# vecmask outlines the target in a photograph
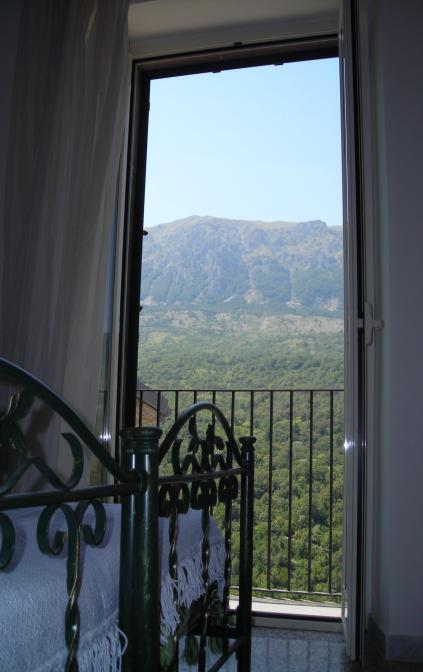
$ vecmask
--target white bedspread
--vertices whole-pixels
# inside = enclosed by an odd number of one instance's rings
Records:
[[[57,672],[63,669],[67,654],[64,637],[64,615],[67,602],[66,583],[66,557],[47,557],[39,551],[36,541],[36,528],[40,509],[7,512],[14,522],[17,535],[17,544],[12,566],[0,573],[0,672]],[[99,548],[82,545],[83,563],[82,583],[79,601],[81,616],[81,638],[78,657],[81,672],[101,670],[119,670],[121,649],[125,641],[117,630],[118,607],[120,523],[120,505],[106,505],[108,524],[105,540]],[[203,589],[201,578],[201,512],[190,510],[188,514],[179,516],[179,534],[177,548],[179,571],[178,591],[181,603],[187,606],[202,595]],[[173,592],[168,573],[168,521],[160,518],[161,559],[162,637],[175,631],[178,622],[177,609],[173,602]],[[222,537],[213,520],[210,520],[210,580],[222,584],[224,567],[224,546]]]

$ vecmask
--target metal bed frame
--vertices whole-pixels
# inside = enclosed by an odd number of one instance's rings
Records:
[[[0,483],[0,527],[2,534],[0,549],[0,569],[6,568],[12,559],[15,545],[15,529],[7,511],[20,508],[43,506],[37,525],[37,544],[43,554],[57,554],[66,549],[68,603],[63,619],[64,637],[68,651],[65,672],[78,672],[77,654],[80,635],[78,597],[81,585],[81,542],[95,546],[101,545],[107,526],[106,512],[101,500],[111,499],[121,502],[121,523],[119,597],[119,627],[129,640],[122,662],[122,672],[159,672],[160,668],[160,609],[159,516],[169,518],[169,571],[172,578],[177,580],[178,572],[176,544],[178,535],[178,516],[186,514],[190,507],[201,511],[202,542],[201,548],[204,595],[191,609],[189,631],[198,637],[198,672],[206,672],[207,637],[221,637],[224,650],[208,672],[216,672],[233,653],[237,655],[239,672],[250,672],[253,503],[254,493],[254,437],[241,437],[239,446],[224,415],[216,405],[208,402],[197,402],[179,416],[160,444],[161,429],[154,427],[130,428],[122,432],[122,464],[115,461],[75,412],[53,391],[30,374],[7,360],[0,358],[0,376],[22,389],[11,396],[8,410],[0,419],[0,450],[15,455],[14,465]],[[31,456],[20,422],[29,414],[34,398],[41,400],[64,421],[71,431],[61,433],[72,455],[73,466],[68,481],[62,481],[42,458]],[[216,624],[210,616],[213,588],[210,584],[208,570],[210,554],[209,523],[212,509],[219,502],[224,506],[224,527],[225,557],[223,600],[224,622]],[[233,505],[238,496],[240,503],[239,604],[234,612],[229,609]],[[84,469],[84,447],[98,459],[114,484],[78,488]],[[29,468],[38,470],[52,489],[14,495],[12,491]],[[52,518],[59,509],[63,512],[67,529],[50,538],[49,529]],[[199,437],[195,417],[204,410],[213,416],[204,438]],[[159,475],[160,466],[166,456],[171,460],[171,475]],[[175,633],[175,657],[168,670],[178,671],[178,641]],[[179,434],[185,426],[188,430],[190,438],[186,450]],[[94,523],[90,527],[84,516],[90,507],[94,512]],[[215,434],[216,422],[223,431],[224,440]]]

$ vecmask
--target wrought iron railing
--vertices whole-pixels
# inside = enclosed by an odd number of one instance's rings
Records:
[[[182,410],[192,403],[205,400],[218,404],[229,419],[232,431],[238,436],[249,434],[257,437],[256,450],[254,558],[253,577],[254,595],[264,597],[338,601],[341,588],[342,537],[343,421],[343,389],[216,390],[137,390],[137,425],[156,424],[166,430]],[[232,590],[236,592],[237,572],[235,547],[234,556]]]

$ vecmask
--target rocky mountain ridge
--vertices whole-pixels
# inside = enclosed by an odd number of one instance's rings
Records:
[[[342,311],[343,297],[342,266],[343,260],[342,227],[329,227],[320,220],[305,222],[268,222],[225,219],[209,216],[192,216],[177,221],[159,225],[150,229],[148,238],[144,238],[141,301],[146,305],[200,305],[226,304],[228,309],[249,304],[264,305],[280,310],[305,310],[334,314]]]

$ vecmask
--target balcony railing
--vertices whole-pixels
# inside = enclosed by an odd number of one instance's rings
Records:
[[[226,414],[236,436],[251,434],[256,435],[255,520],[253,581],[255,597],[304,599],[338,601],[341,587],[343,450],[343,428],[344,414],[342,389],[218,390],[161,390],[137,390],[137,424],[158,424],[165,430],[183,409],[195,401],[210,400],[219,405]],[[234,553],[232,589],[236,591],[237,560],[235,547]]]

